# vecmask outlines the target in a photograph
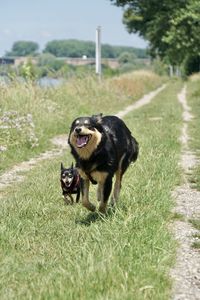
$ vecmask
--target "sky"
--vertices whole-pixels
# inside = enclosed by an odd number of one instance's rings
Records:
[[[129,34],[122,23],[123,11],[121,7],[114,6],[110,0],[0,0],[0,56],[4,55],[6,51],[10,51],[14,42],[20,40],[33,41],[38,43],[40,47],[41,52],[48,41],[63,39],[75,39],[87,41],[95,41],[95,34],[97,26],[101,26],[102,34],[102,43],[113,45],[138,47],[143,48],[147,47],[147,42],[135,34]]]

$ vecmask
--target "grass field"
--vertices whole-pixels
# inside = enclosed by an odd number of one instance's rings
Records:
[[[149,91],[154,89],[162,84],[166,79],[149,72],[141,71],[119,77],[114,77],[108,80],[103,80],[100,84],[95,77],[76,78],[56,88],[42,88],[31,82],[25,84],[14,82],[8,86],[0,86],[0,163],[0,173],[7,168],[18,162],[25,160],[52,147],[50,142],[50,138],[67,132],[72,121],[76,117],[82,115],[87,115],[93,113],[114,113],[123,108]]]
[[[178,141],[181,125],[181,110],[175,95],[180,91],[182,84],[178,82],[171,82],[166,89],[155,98],[151,104],[127,115],[124,120],[140,144],[140,155],[138,161],[129,168],[124,178],[120,200],[117,207],[114,211],[110,209],[108,215],[104,217],[94,213],[90,213],[80,205],[64,206],[61,196],[59,181],[60,161],[70,164],[72,159],[68,149],[65,155],[59,158],[41,163],[38,167],[29,172],[24,182],[9,189],[7,195],[0,202],[1,225],[0,240],[1,263],[0,272],[0,299],[77,299],[86,300],[91,299],[106,300],[128,299],[142,300],[146,299],[161,300],[169,299],[171,284],[168,272],[174,261],[176,245],[168,229],[168,225],[173,217],[170,209],[174,204],[171,198],[171,192],[180,181],[180,171],[178,165],[180,154],[180,145]],[[104,111],[116,113],[118,109],[122,107],[121,102],[118,106],[110,97],[106,98],[107,92],[103,92],[105,99]],[[94,94],[88,101],[94,101],[93,107],[99,108],[98,99],[102,92],[93,90]],[[88,104],[86,100],[86,109],[83,102],[78,108],[78,113],[88,113]],[[66,127],[75,114],[77,106],[70,113],[70,119],[66,118]],[[91,199],[95,203],[95,189],[91,190]],[[60,133],[63,125],[62,120],[60,129],[53,132]],[[58,97],[59,91],[52,91]],[[82,97],[80,92],[79,104]]]

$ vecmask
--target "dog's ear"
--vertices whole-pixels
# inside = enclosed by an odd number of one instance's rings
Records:
[[[101,113],[97,115],[92,115],[92,117],[91,117],[94,122],[98,124],[100,124],[102,120],[103,114]]]
[[[73,163],[72,161],[71,168],[72,170],[73,168]]]
[[[61,161],[61,172],[64,168],[63,163]]]

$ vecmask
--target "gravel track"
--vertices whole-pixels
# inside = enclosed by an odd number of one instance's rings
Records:
[[[188,143],[190,138],[188,132],[188,124],[193,117],[191,113],[191,109],[187,103],[186,92],[186,87],[185,85],[181,92],[177,95],[179,103],[182,105],[183,111],[182,115],[183,125],[180,140],[182,144],[182,151],[180,163],[183,170],[183,185],[177,188],[173,193],[173,195],[176,200],[176,205],[174,212],[183,215],[183,221],[175,221],[173,225],[173,231],[176,239],[179,245],[177,252],[177,257],[175,266],[171,271],[171,276],[173,280],[172,299],[175,300],[200,300],[200,251],[192,246],[196,239],[194,235],[200,232],[194,229],[189,221],[191,219],[198,219],[200,216],[200,192],[197,191],[191,188],[187,178],[188,174],[191,173],[191,170],[198,162],[194,152],[193,154],[189,149]]]

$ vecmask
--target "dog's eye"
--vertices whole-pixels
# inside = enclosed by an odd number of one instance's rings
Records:
[[[74,176],[72,174],[68,174],[68,177],[71,178]]]

